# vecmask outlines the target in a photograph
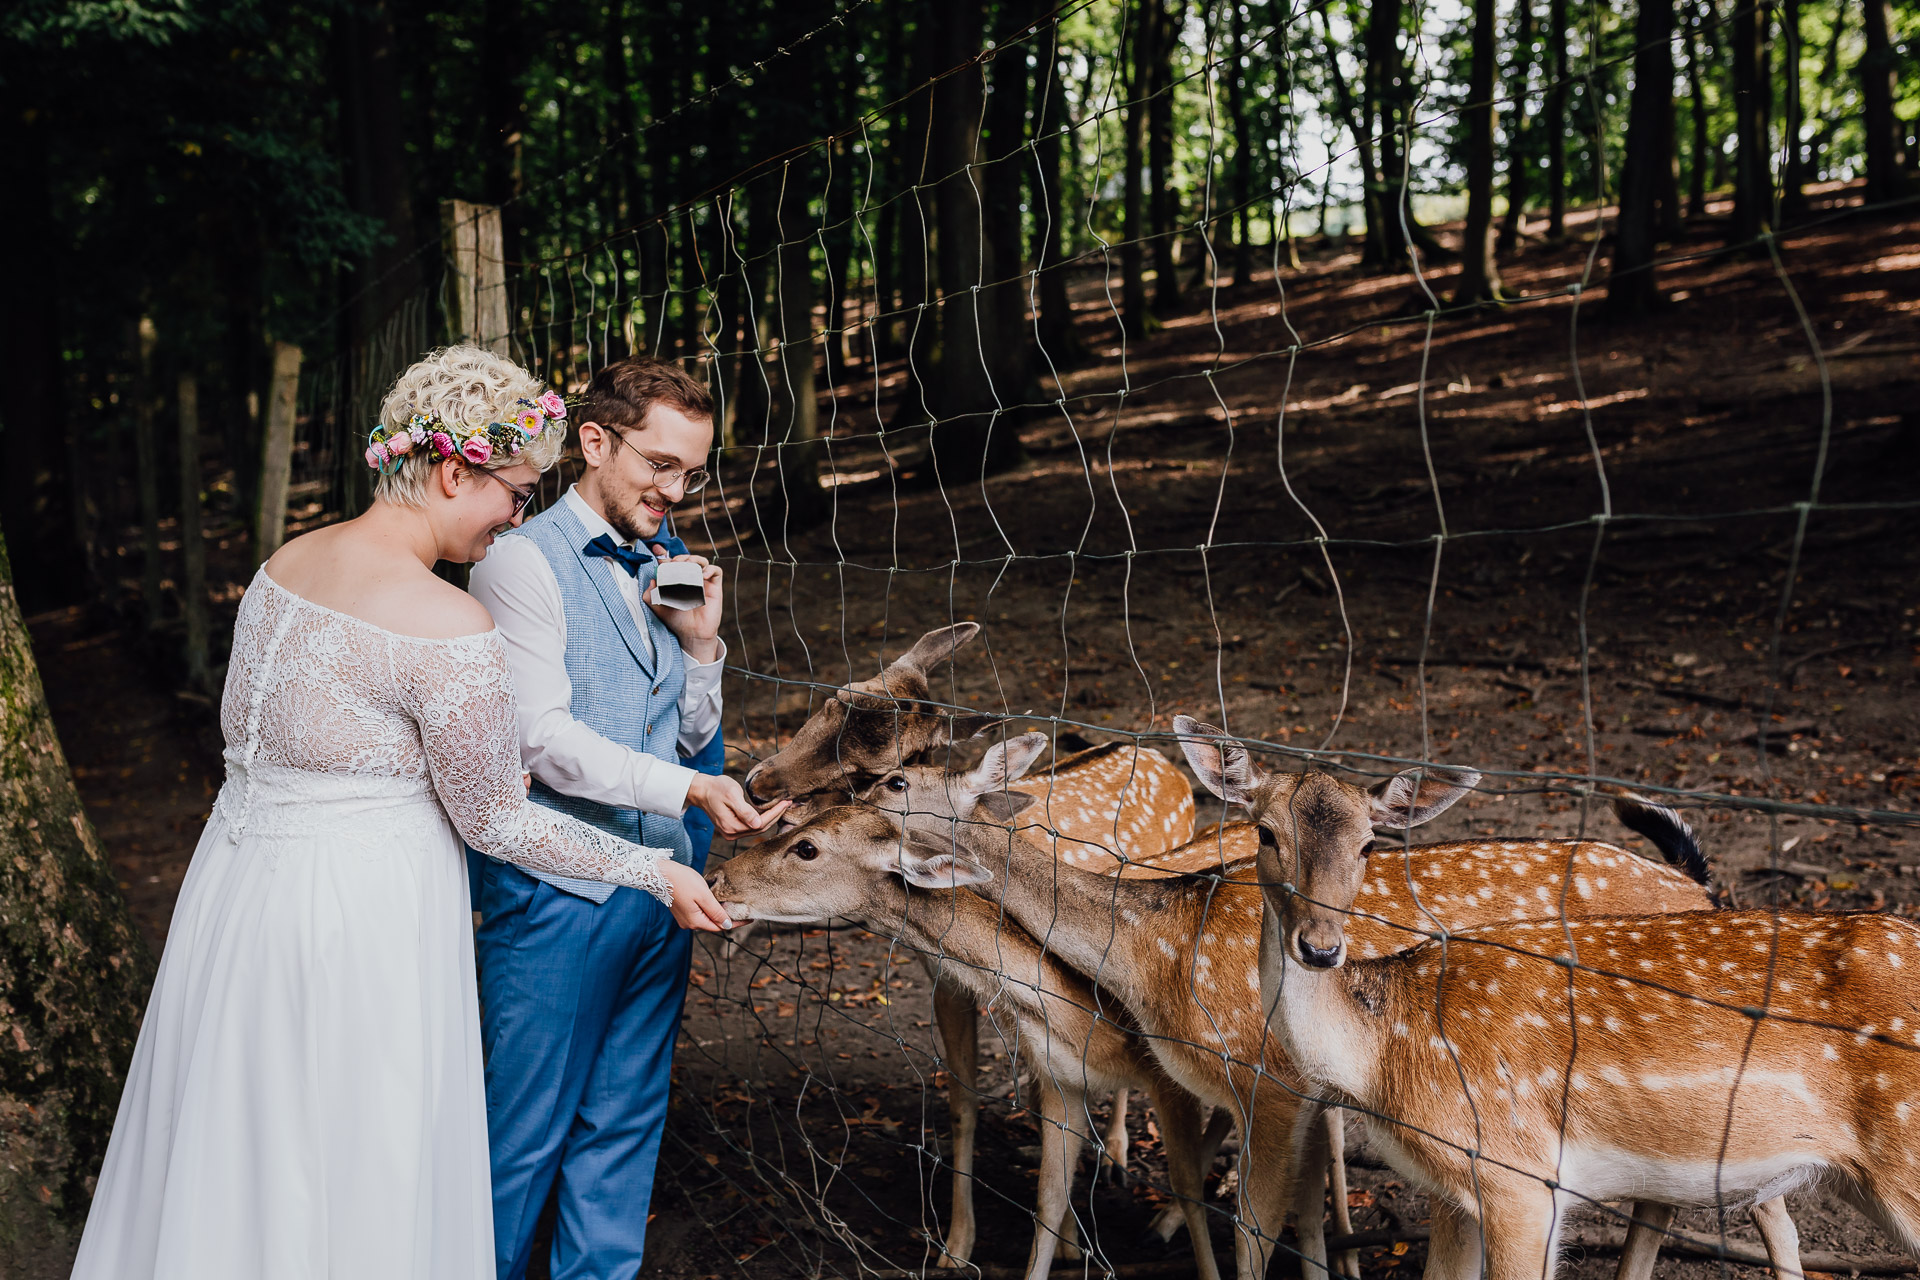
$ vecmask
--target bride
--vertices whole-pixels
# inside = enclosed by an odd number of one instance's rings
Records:
[[[431,572],[436,561],[480,561],[497,532],[519,523],[539,475],[559,457],[565,432],[563,403],[511,362],[473,348],[449,348],[410,368],[387,396],[367,454],[380,473],[366,514],[290,541],[256,575],[241,603],[221,709],[227,777],[182,887],[73,1274],[86,1280],[315,1278],[473,1280],[494,1275],[484,1088],[463,840],[483,853],[534,869],[635,887],[668,904],[683,927],[715,931],[730,923],[696,871],[524,799],[507,656],[483,606]]]

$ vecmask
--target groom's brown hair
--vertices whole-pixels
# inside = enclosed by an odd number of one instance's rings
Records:
[[[694,419],[712,419],[714,402],[705,387],[674,362],[651,356],[634,356],[604,366],[590,381],[579,419],[622,431],[643,428],[654,405],[664,405]]]

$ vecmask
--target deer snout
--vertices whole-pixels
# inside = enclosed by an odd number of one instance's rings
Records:
[[[715,898],[736,924],[750,922],[753,917],[751,910],[742,902],[729,884],[725,866],[708,873],[707,882]]]
[[[1330,947],[1319,946],[1310,941],[1302,934],[1298,939],[1298,949],[1302,962],[1310,967],[1324,969],[1338,967],[1341,962],[1343,949],[1341,943],[1337,942]]]
[[[763,761],[754,765],[748,772],[743,781],[743,789],[748,799],[757,805],[764,805],[774,800],[784,798],[783,794],[776,794],[775,783],[764,778],[768,763]],[[759,787],[765,783],[770,789],[763,793]]]
[[[1338,967],[1344,960],[1344,932],[1340,927],[1327,921],[1310,919],[1299,925],[1294,934],[1295,949],[1302,963],[1311,968],[1328,969]]]

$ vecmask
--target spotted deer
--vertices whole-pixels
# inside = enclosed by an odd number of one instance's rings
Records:
[[[1361,1111],[1389,1164],[1433,1196],[1431,1268],[1437,1277],[1552,1280],[1564,1210],[1609,1199],[1638,1200],[1622,1270],[1649,1268],[1672,1206],[1749,1203],[1780,1280],[1800,1277],[1797,1237],[1781,1196],[1825,1176],[1912,1250],[1920,1238],[1920,1115],[1920,1015],[1901,988],[1906,964],[1920,964],[1920,928],[1893,918],[1686,912],[1612,887],[1641,880],[1631,854],[1564,846],[1549,852],[1550,888],[1594,913],[1512,922],[1461,919],[1407,858],[1366,854],[1373,827],[1409,828],[1440,814],[1478,781],[1476,772],[1406,771],[1367,791],[1320,773],[1267,773],[1218,729],[1180,716],[1175,723],[1195,772],[1221,799],[1250,808],[1259,827],[1258,877],[1264,897],[1258,979],[1274,1038],[1321,1098]],[[1373,930],[1381,865],[1401,863],[1429,906],[1425,940],[1383,952]],[[1521,881],[1544,842],[1504,842],[1505,872]]]
[[[1263,1275],[1285,1211],[1295,1210],[1306,1274],[1316,1280],[1327,1263],[1319,1170],[1329,1159],[1328,1128],[1302,1074],[1264,1033],[1259,960],[1264,898],[1254,866],[1242,862],[1218,874],[1136,879],[1097,876],[1069,867],[1012,827],[1025,805],[1005,788],[1044,747],[1044,735],[1032,734],[990,749],[975,770],[954,774],[926,764],[892,771],[865,792],[869,800],[904,817],[911,832],[951,843],[997,875],[991,890],[1011,919],[1128,1008],[1163,1070],[1196,1097],[1233,1115],[1242,1135],[1235,1265],[1242,1280]],[[1363,911],[1349,927],[1359,953],[1387,956],[1423,939],[1430,928],[1459,929],[1506,918],[1556,916],[1561,908],[1563,876],[1576,877],[1564,897],[1567,910],[1706,912],[1705,864],[1689,833],[1669,812],[1620,801],[1615,809],[1687,869],[1663,866],[1596,841],[1483,841],[1412,847],[1373,859]],[[1404,828],[1430,817],[1401,805],[1374,814],[1383,825]],[[1356,858],[1371,838],[1370,826],[1352,833]],[[1335,1230],[1345,1231],[1343,1195],[1335,1197]],[[1658,825],[1665,812],[1678,828]]]
[[[709,877],[715,895],[734,920],[805,921],[848,918],[931,959],[945,978],[987,1009],[1011,1015],[1020,1053],[1038,1081],[1042,1149],[1035,1234],[1029,1257],[1028,1280],[1045,1280],[1063,1236],[1070,1236],[1069,1207],[1074,1168],[1090,1128],[1089,1091],[1144,1088],[1158,1116],[1171,1186],[1193,1239],[1201,1280],[1219,1280],[1203,1216],[1204,1174],[1213,1152],[1202,1151],[1199,1103],[1160,1070],[1123,1011],[1102,1000],[1086,978],[1045,953],[1035,941],[983,899],[959,888],[992,878],[979,864],[922,840],[908,840],[896,819],[870,806],[834,808],[733,858]],[[955,1202],[965,1193],[970,1212],[972,1169],[955,1168]],[[957,1202],[953,1222],[963,1219]]]
[[[873,679],[846,685],[827,698],[784,747],[749,771],[743,785],[759,801],[788,797],[797,803],[785,816],[788,829],[849,799],[852,791],[903,762],[929,758],[1002,719],[996,716],[955,715],[933,701],[933,673],[981,633],[979,623],[966,622],[928,632]],[[1133,860],[1151,859],[1189,839],[1195,810],[1190,782],[1172,762],[1150,748],[1120,743],[1097,746],[1060,760],[1052,771],[1021,780],[1020,788],[1039,802],[1039,812],[1060,835],[1055,846],[1069,863],[1089,869],[1118,870]],[[977,1101],[960,1083],[971,1071],[978,1022],[969,996],[935,979],[934,1014],[950,1068],[966,1060],[948,1097],[957,1144],[970,1149]],[[1127,1096],[1115,1097],[1111,1123],[1101,1143],[1102,1165],[1124,1170],[1128,1159]],[[956,1228],[943,1262],[965,1262],[970,1255],[971,1234]],[[737,949],[749,929],[724,944]]]

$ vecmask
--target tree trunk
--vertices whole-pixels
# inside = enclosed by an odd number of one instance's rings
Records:
[[[1139,0],[1138,5],[1124,2],[1120,5],[1123,25],[1118,57],[1125,71],[1124,156],[1122,272],[1122,327],[1129,336],[1145,335],[1154,323],[1147,309],[1143,276],[1144,245],[1147,232],[1144,208],[1144,143],[1150,106],[1147,97],[1151,80],[1151,52],[1154,40],[1150,27],[1150,14],[1158,10],[1159,0]]]
[[[1366,261],[1393,266],[1405,259],[1410,242],[1402,225],[1403,214],[1411,225],[1411,212],[1402,206],[1406,196],[1398,110],[1405,70],[1398,43],[1402,19],[1402,0],[1372,0],[1364,42],[1367,56],[1363,78],[1364,108],[1361,123],[1372,137],[1377,122],[1379,167],[1369,185],[1378,184],[1378,191],[1371,204],[1378,207],[1377,227],[1373,209],[1368,208]]]
[[[130,408],[135,438],[136,483],[142,535],[142,592],[145,621],[148,632],[158,631],[165,614],[162,595],[163,567],[161,555],[159,480],[161,470],[156,432],[152,367],[156,335],[152,320],[144,315],[130,327],[129,342],[134,371]]]
[[[1546,138],[1548,150],[1547,192],[1549,211],[1547,237],[1552,243],[1564,239],[1566,203],[1566,110],[1569,72],[1567,43],[1568,35],[1566,0],[1549,0],[1546,43],[1552,54],[1552,78],[1545,100],[1541,126]]]
[[[191,372],[179,375],[176,406],[177,420],[181,558],[182,573],[178,586],[184,626],[183,660],[191,690],[213,696],[210,655],[205,546],[201,518],[201,476],[198,380]]]
[[[1733,211],[1727,236],[1735,243],[1751,240],[1759,234],[1767,220],[1770,202],[1769,146],[1764,125],[1765,106],[1762,69],[1762,10],[1757,3],[1735,0],[1731,34],[1734,91],[1733,102],[1737,151]]]
[[[1533,65],[1534,38],[1532,0],[1515,0],[1516,48],[1511,84],[1512,114],[1508,132],[1508,160],[1507,165],[1508,207],[1500,227],[1496,251],[1501,256],[1512,254],[1523,233],[1525,207],[1528,197],[1528,174],[1531,138],[1527,108]]]
[[[779,392],[786,409],[784,429],[776,433],[779,488],[774,497],[783,535],[813,527],[831,513],[830,499],[819,483],[820,452],[813,333],[814,284],[811,251],[813,241],[805,187],[806,163],[802,156],[788,165],[780,205],[777,291],[780,332],[779,366],[781,382]]]
[[[933,261],[934,247],[932,198],[927,185],[934,179],[937,149],[933,134],[933,103],[937,86],[926,81],[948,64],[938,63],[936,3],[916,5],[916,26],[909,48],[909,83],[919,86],[905,104],[904,152],[901,169],[908,190],[901,202],[899,248],[901,306],[905,314],[907,369],[902,398],[896,411],[896,423],[920,425],[932,418],[934,359],[940,333],[934,295]]]
[[[938,173],[942,174],[937,193],[938,263],[941,289],[939,414],[931,435],[936,468],[943,482],[969,481],[1017,462],[1020,451],[1017,429],[997,416],[993,371],[1004,366],[1001,334],[994,333],[978,286],[995,275],[991,244],[986,243],[979,186],[980,132],[984,92],[984,70],[968,67],[937,84],[933,116]],[[960,67],[980,52],[983,36],[983,0],[941,0],[936,6],[942,66]]]
[[[0,528],[23,556],[19,590],[31,608],[68,598],[85,580],[87,567],[85,509],[73,510],[63,441],[69,436],[59,321],[62,292],[58,270],[62,255],[53,248],[63,243],[54,224],[48,117],[34,90],[46,80],[30,68],[23,44],[0,40],[0,166],[10,177],[11,195],[0,206],[0,242],[15,246],[8,265],[9,292],[17,301],[0,309],[0,373],[10,390],[0,407],[8,464],[0,488]]]
[[[1889,35],[1887,0],[1864,0],[1865,49],[1857,65],[1861,81],[1865,143],[1866,178],[1864,200],[1870,204],[1897,198],[1905,192],[1905,176],[1898,165],[1902,131],[1895,115],[1894,95],[1897,60]]]
[[[1239,229],[1233,238],[1232,269],[1234,287],[1242,290],[1250,283],[1253,271],[1253,258],[1250,232],[1254,138],[1251,134],[1246,101],[1246,72],[1242,65],[1246,44],[1245,9],[1237,0],[1229,0],[1229,72],[1226,78],[1227,104],[1234,142],[1231,170],[1230,200]]]
[[[1804,119],[1804,106],[1800,70],[1802,46],[1801,0],[1785,0],[1782,12],[1782,29],[1784,49],[1785,95],[1783,126],[1785,153],[1782,175],[1781,210],[1783,221],[1791,222],[1803,219],[1808,207],[1803,188],[1806,180],[1802,134]]]
[[[1184,0],[1178,0],[1170,10],[1165,0],[1144,0],[1143,12],[1151,18],[1151,40],[1143,39],[1143,47],[1151,47],[1148,125],[1149,204],[1156,275],[1155,312],[1163,318],[1175,312],[1181,303],[1176,258],[1177,222],[1181,213],[1174,183],[1174,95],[1171,58],[1184,17]]]
[[[1060,70],[1058,17],[1051,19],[1038,51],[1046,74],[1036,79],[1036,93],[1044,98],[1037,113],[1040,122],[1036,147],[1036,159],[1030,199],[1039,236],[1034,256],[1039,264],[1039,293],[1038,340],[1047,361],[1056,369],[1076,364],[1085,354],[1073,326],[1065,260],[1068,252],[1071,212],[1065,194],[1062,154],[1067,112]]]
[[[392,16],[385,0],[372,0],[364,6],[342,8],[334,14],[336,65],[349,204],[355,211],[378,220],[382,239],[355,275],[355,324],[358,340],[369,341],[401,303],[421,290],[421,277],[413,252],[419,239],[414,224],[402,119],[403,110]]]
[[[1493,200],[1495,109],[1494,95],[1497,10],[1495,0],[1475,0],[1468,102],[1463,112],[1467,128],[1467,170],[1468,206],[1463,243],[1463,272],[1455,300],[1456,305],[1498,298],[1503,290],[1493,252]]]
[[[0,1040],[0,1145],[7,1153],[0,1175],[0,1232],[14,1258],[60,1255],[67,1236],[83,1219],[110,1133],[154,967],[77,795],[45,699],[30,640],[19,609],[4,544],[0,546],[0,770],[8,780],[0,802],[0,1004],[12,1031]]]
[[[1662,191],[1661,170],[1670,168],[1671,118],[1673,0],[1640,0],[1635,32],[1636,56],[1624,162],[1621,177],[1620,206],[1607,301],[1608,313],[1621,318],[1639,317],[1651,311],[1661,300],[1652,270],[1658,233],[1656,205]]]
[[[1705,77],[1702,73],[1701,52],[1706,42],[1700,5],[1689,5],[1689,18],[1684,27],[1692,132],[1688,178],[1688,217],[1704,216],[1706,205],[1707,178],[1710,171],[1707,104],[1704,99]]]
[[[1025,175],[1034,161],[1025,148],[1026,119],[1030,99],[1027,48],[1023,42],[997,55],[989,65],[992,87],[986,106],[985,163],[980,176],[991,270],[979,300],[993,362],[988,369],[1002,405],[1025,404],[1034,398],[1032,347],[1033,330],[1028,320],[1029,277],[1025,273],[1025,217],[1021,199]],[[1041,4],[1028,11],[1027,22],[1037,24],[1051,5]],[[1013,430],[1004,421],[1001,430]]]

